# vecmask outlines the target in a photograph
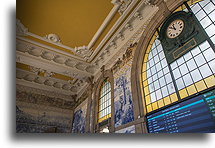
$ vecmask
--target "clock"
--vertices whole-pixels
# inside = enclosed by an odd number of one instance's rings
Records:
[[[167,28],[166,33],[167,37],[171,39],[178,37],[182,32],[184,28],[184,24],[183,20],[179,19],[177,19],[172,22],[170,24]]]
[[[177,11],[166,18],[164,22],[160,28],[160,31],[158,28],[159,38],[165,54],[167,58],[167,63],[171,63],[185,54],[209,38],[201,25],[198,20],[195,16],[191,11],[186,12],[184,11]]]

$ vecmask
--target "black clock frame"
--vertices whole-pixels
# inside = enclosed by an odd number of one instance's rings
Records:
[[[161,28],[159,32],[159,40],[160,40],[165,54],[168,62],[169,64],[171,63],[185,54],[195,47],[203,42],[208,38],[206,33],[199,22],[195,16],[191,11],[187,12],[183,11],[179,11],[174,13],[166,19]],[[184,23],[184,27],[182,31],[177,37],[173,38],[169,38],[166,33],[169,26],[174,20],[182,20]]]

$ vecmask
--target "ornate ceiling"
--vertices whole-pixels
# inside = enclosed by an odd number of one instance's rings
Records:
[[[89,85],[88,80],[94,76],[94,82],[100,74],[100,69],[104,64],[106,68],[110,68],[115,62],[131,44],[138,41],[142,32],[153,15],[157,11],[157,7],[152,4],[151,0],[92,0],[39,0],[35,1],[23,0],[18,0],[17,4],[16,43],[17,85],[39,89],[55,93],[71,96],[71,101],[74,100],[74,96],[80,97],[86,90]]]
[[[110,0],[100,0],[102,1],[94,0],[51,0],[38,0],[34,1],[24,0],[19,0],[17,4],[17,19],[19,19],[31,33],[41,37],[44,37],[50,34],[56,34],[60,38],[60,42],[64,45],[70,47],[75,47],[84,46],[88,45],[91,40],[96,32],[99,28],[113,7],[113,4],[111,4]]]

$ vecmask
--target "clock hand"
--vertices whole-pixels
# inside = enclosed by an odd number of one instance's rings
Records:
[[[174,30],[176,30],[176,29],[173,23],[172,25]]]

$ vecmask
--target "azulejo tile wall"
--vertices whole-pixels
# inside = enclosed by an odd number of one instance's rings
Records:
[[[114,133],[135,133],[135,126],[133,125],[128,127],[127,127],[123,129],[117,131]]]
[[[79,105],[75,110],[74,116],[73,120],[72,133],[85,133],[86,124],[86,120],[87,104],[87,100],[89,99],[87,99]]]
[[[115,73],[114,74],[114,102],[115,118],[114,116],[115,122],[115,127],[126,124],[134,120],[133,105],[132,95],[131,90],[131,83],[130,79],[131,75],[131,64],[132,60],[131,60],[126,63]]]
[[[22,111],[22,110],[17,107],[16,108],[16,132],[19,133],[59,133],[69,133],[71,130],[71,126],[69,127],[70,122],[71,124],[71,118],[63,116],[54,115],[50,115],[49,113],[44,112],[44,114],[42,115],[32,115],[27,112]]]

